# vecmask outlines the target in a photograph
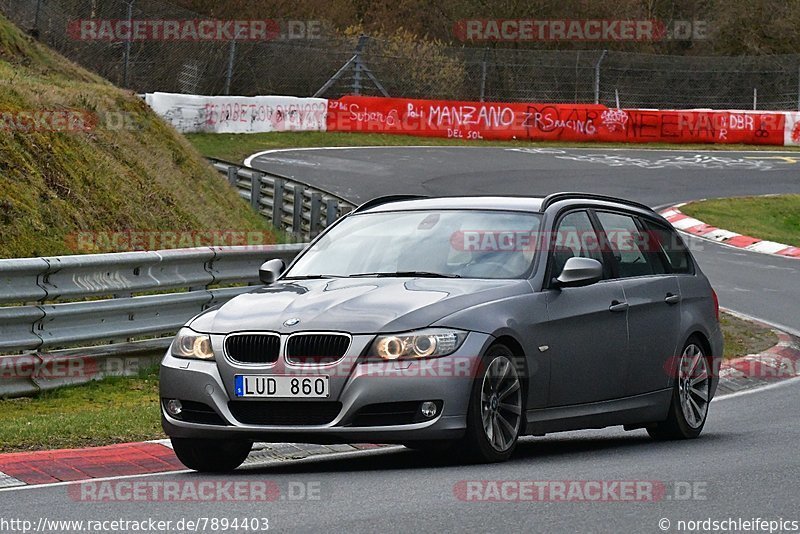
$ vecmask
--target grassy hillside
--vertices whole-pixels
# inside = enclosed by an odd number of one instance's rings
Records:
[[[0,257],[20,257],[76,253],[70,246],[76,232],[122,232],[126,231],[183,232],[195,230],[266,230],[266,223],[249,209],[185,139],[156,117],[138,96],[118,89],[32,40],[4,18],[0,16]],[[85,119],[86,130],[53,119],[32,129],[23,117],[44,117],[50,113],[74,113]]]

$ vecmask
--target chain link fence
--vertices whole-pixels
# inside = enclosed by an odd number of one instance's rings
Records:
[[[190,20],[204,17],[160,0],[0,0],[0,9],[17,24],[74,61],[119,85],[141,93],[158,91],[196,94],[277,95],[340,97],[345,94],[387,95],[405,97],[498,101],[524,101],[566,103],[599,103],[614,107],[751,109],[800,110],[800,54],[767,56],[717,57],[673,56],[598,50],[546,50],[439,46],[429,43],[324,35],[318,39],[254,41],[91,41],[78,39],[67,30],[71,21],[80,19],[143,20]]]

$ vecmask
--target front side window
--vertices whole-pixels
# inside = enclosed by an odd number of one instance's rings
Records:
[[[398,276],[440,276],[489,279],[520,278],[527,274],[535,256],[536,242],[540,227],[541,214],[531,213],[482,210],[415,210],[407,211],[353,214],[342,221],[321,237],[297,262],[286,274],[285,278],[319,277]]]
[[[554,246],[551,256],[551,277],[557,277],[561,272],[568,259],[572,257],[581,257],[594,259],[603,263],[602,251],[597,236],[587,212],[583,211],[576,211],[564,215],[557,225]]]

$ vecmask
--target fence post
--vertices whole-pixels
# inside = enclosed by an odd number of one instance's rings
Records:
[[[282,223],[283,205],[283,201],[285,181],[281,179],[276,178],[274,179],[273,194],[272,219],[273,227],[280,228]]]
[[[484,47],[484,52],[482,64],[482,72],[480,88],[480,101],[483,102],[485,98],[485,89],[487,74],[487,65],[488,55],[489,49]]]
[[[326,201],[326,220],[325,227],[332,225],[338,217],[338,200],[329,198]]]
[[[261,183],[262,173],[258,171],[251,171],[251,176],[250,199],[252,208],[257,211],[260,211]]]
[[[227,67],[224,91],[226,95],[230,95],[231,87],[236,55],[236,46],[237,39],[241,36],[241,32],[245,30],[241,28],[230,42],[229,49],[228,63]]]
[[[757,110],[757,89],[755,86],[753,89],[753,110]]]
[[[34,31],[38,38],[38,33],[40,14],[42,0],[37,0],[34,19],[33,28]]]
[[[362,64],[361,53],[369,38],[367,35],[361,35],[357,44],[354,57],[355,59],[354,67],[353,90],[355,95],[361,95],[361,82]]]
[[[321,218],[321,202],[322,198],[321,193],[313,192],[311,196],[310,225],[310,237],[313,238],[319,233]]]
[[[609,50],[603,50],[595,66],[595,85],[594,89],[595,99],[595,104],[599,104],[600,96],[600,84],[601,64],[606,56],[608,51]]]
[[[129,67],[132,41],[131,40],[132,36],[130,32],[125,42],[124,55],[123,85],[124,88],[129,88],[130,70],[130,65]],[[128,0],[127,5],[127,16],[128,28],[132,28],[133,8],[135,0]],[[37,14],[38,12],[38,5],[37,7]]]
[[[294,186],[294,195],[292,211],[293,213],[292,232],[298,237],[302,235],[302,218],[304,198],[303,187],[296,184]]]

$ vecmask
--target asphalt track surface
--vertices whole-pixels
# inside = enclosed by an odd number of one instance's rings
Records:
[[[796,446],[800,440],[800,379],[714,400],[702,438],[687,442],[655,443],[641,430],[626,432],[618,428],[548,435],[543,438],[524,438],[509,463],[465,467],[403,448],[240,469],[235,475],[215,479],[253,482],[268,481],[277,485],[285,497],[269,503],[237,502],[176,503],[172,502],[84,502],[67,486],[35,487],[0,493],[0,518],[55,519],[153,519],[268,517],[271,531],[290,532],[661,532],[669,520],[668,532],[679,532],[679,521],[743,519],[800,520],[798,485],[800,472]],[[393,192],[436,194],[542,194],[563,190],[579,190],[625,196],[657,206],[699,198],[800,191],[800,162],[772,158],[782,154],[614,151],[608,149],[519,152],[496,148],[376,148],[340,150],[298,150],[272,153],[253,160],[254,166],[311,182],[358,201]],[[702,251],[693,240],[695,255],[717,289],[723,306],[800,330],[800,262],[702,242]],[[460,500],[454,490],[466,482],[487,480],[572,481],[653,481],[664,484],[668,495],[655,502],[481,502]],[[124,480],[192,483],[214,479],[192,473],[177,473]],[[288,490],[291,485],[319,488],[318,499],[291,500]],[[695,491],[689,501],[674,492],[691,484]]]

